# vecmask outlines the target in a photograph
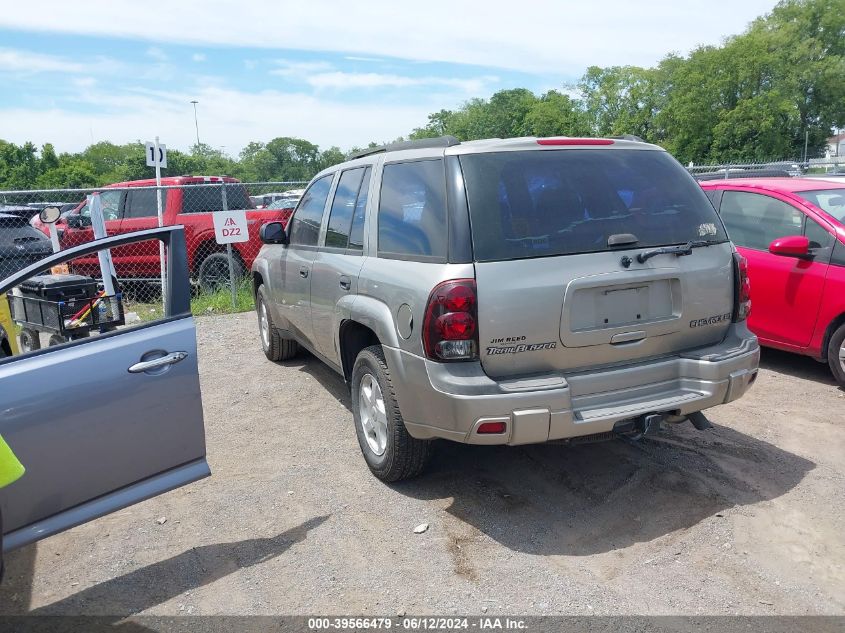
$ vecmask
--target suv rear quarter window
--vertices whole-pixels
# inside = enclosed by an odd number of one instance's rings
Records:
[[[378,215],[378,253],[380,257],[424,260],[429,261],[445,261],[447,246],[445,175],[442,159],[428,159],[399,163],[391,163],[384,166]]]

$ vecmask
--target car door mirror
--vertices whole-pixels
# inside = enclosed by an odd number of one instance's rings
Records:
[[[260,227],[259,235],[262,242],[266,244],[288,244],[288,237],[284,225],[280,222],[268,222]]]
[[[795,257],[807,257],[809,253],[810,244],[809,240],[806,236],[794,235],[777,238],[771,242],[768,249],[771,254],[782,256]]]
[[[40,221],[45,224],[52,224],[56,222],[60,218],[61,212],[59,208],[55,206],[48,206],[41,211],[39,215]]]

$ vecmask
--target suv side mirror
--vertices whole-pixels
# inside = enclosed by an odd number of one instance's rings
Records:
[[[807,257],[809,254],[809,239],[805,236],[796,235],[778,238],[772,241],[768,249],[771,254],[782,256],[801,257]]]
[[[260,227],[259,234],[261,241],[266,244],[288,244],[288,237],[284,225],[280,222],[269,222],[264,224]]]

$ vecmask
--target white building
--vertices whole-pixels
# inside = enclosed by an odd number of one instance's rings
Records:
[[[826,158],[839,157],[845,157],[845,133],[840,133],[827,139],[827,145],[825,154]]]

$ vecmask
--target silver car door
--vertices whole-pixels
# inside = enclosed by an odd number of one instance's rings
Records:
[[[194,324],[190,311],[190,289],[183,227],[164,227],[115,236],[63,251],[0,282],[0,297],[40,270],[109,247],[122,246],[147,240],[163,240],[167,254],[166,314],[160,320],[128,326],[26,354],[0,360],[0,432],[27,470],[23,477],[0,491],[5,550],[13,549],[210,475],[206,454]]]
[[[334,174],[329,174],[316,180],[311,184],[298,205],[288,225],[289,243],[286,247],[283,264],[284,270],[282,286],[279,290],[280,299],[280,311],[292,332],[300,341],[313,346],[313,331],[311,319],[311,278],[312,266],[315,259],[322,220],[325,212]]]

